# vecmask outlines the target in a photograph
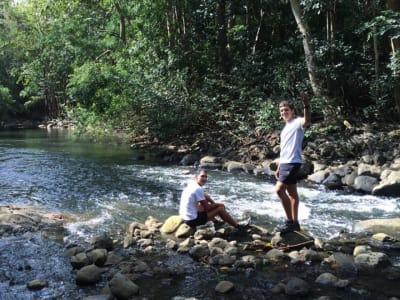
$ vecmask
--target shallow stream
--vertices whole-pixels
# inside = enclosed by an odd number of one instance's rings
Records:
[[[126,225],[135,220],[143,222],[150,215],[164,221],[169,216],[177,213],[180,193],[187,182],[193,178],[193,168],[162,164],[154,159],[153,153],[135,152],[126,145],[94,143],[76,139],[67,130],[22,130],[22,131],[0,131],[0,205],[29,206],[63,214],[69,217],[71,221],[66,224],[67,231],[63,241],[67,243],[69,238],[79,236],[85,238],[97,235],[104,232],[123,233]],[[301,202],[299,210],[301,224],[314,235],[323,238],[333,237],[341,230],[353,231],[356,221],[374,218],[390,218],[399,216],[400,208],[400,198],[387,198],[368,195],[346,194],[342,192],[328,191],[319,186],[300,184],[299,191]],[[233,216],[240,220],[252,215],[253,222],[264,227],[272,228],[284,219],[283,210],[274,192],[274,182],[272,178],[258,177],[247,174],[231,174],[221,171],[210,171],[206,187],[207,191],[215,200],[224,202]],[[49,245],[20,245],[10,252],[7,243],[18,245],[19,241],[8,241],[0,239],[0,266],[3,270],[0,279],[11,280],[19,283],[14,286],[0,284],[0,294],[9,295],[9,299],[13,299],[13,293],[5,294],[5,288],[12,290],[27,278],[16,278],[13,270],[5,270],[6,265],[10,268],[19,262],[10,263],[11,256],[20,257],[20,264],[28,254],[26,247],[40,248],[40,255],[49,256],[57,250],[62,251],[63,245],[58,241],[49,241]],[[57,273],[51,268],[42,267],[43,277],[67,275]],[[68,294],[69,278],[62,283],[64,294]],[[51,266],[61,264],[68,266],[67,262],[48,262]],[[35,244],[35,238],[31,237],[29,243]],[[41,295],[40,299],[46,299],[45,295]],[[142,155],[144,160],[138,160]]]

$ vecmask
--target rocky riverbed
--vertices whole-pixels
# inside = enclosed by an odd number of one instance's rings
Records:
[[[327,131],[314,132],[304,140],[303,163],[299,175],[299,179],[324,186],[329,189],[336,190],[343,190],[347,192],[369,194],[380,196],[400,197],[400,131],[399,126],[381,126],[377,124],[370,124],[357,127]],[[159,157],[163,160],[184,165],[199,165],[206,168],[221,169],[231,172],[243,172],[273,177],[278,164],[279,150],[279,132],[273,132],[268,134],[246,137],[239,142],[232,139],[230,140],[216,133],[203,133],[189,139],[179,139],[167,145],[163,144],[158,145],[156,141],[149,141],[137,139],[132,143],[132,148],[149,147],[156,147],[160,149]]]
[[[386,226],[378,221],[373,224],[358,224],[366,229],[357,234],[342,232],[330,240],[321,240],[317,237],[312,237],[312,243],[291,248],[286,247],[285,238],[255,224],[250,225],[244,230],[238,231],[223,223],[209,223],[194,232],[184,225],[178,216],[172,216],[166,220],[158,220],[149,216],[145,223],[133,222],[127,225],[126,233],[118,236],[102,236],[87,240],[78,240],[63,244],[63,216],[30,209],[6,206],[0,209],[1,240],[11,242],[16,238],[23,238],[27,247],[38,245],[51,245],[51,251],[46,255],[37,249],[29,253],[34,257],[17,257],[28,249],[20,249],[8,254],[6,249],[14,249],[10,243],[8,248],[2,244],[2,295],[8,299],[18,299],[16,295],[22,295],[27,299],[267,299],[400,299],[398,284],[400,277],[400,267],[395,258],[400,256],[400,241],[385,233]],[[399,230],[400,219],[392,219],[390,227]],[[377,224],[381,227],[377,233],[369,227]],[[4,259],[12,259],[12,263],[5,263]]]
[[[172,220],[156,220],[150,217],[144,224],[127,222],[126,234],[115,236],[102,236],[89,241],[79,239],[65,244],[64,238],[67,233],[62,226],[66,216],[19,207],[3,206],[0,210],[1,260],[0,293],[4,299],[54,299],[302,299],[400,299],[399,240],[399,220],[371,220],[356,225],[363,229],[358,233],[338,232],[336,237],[330,240],[321,240],[317,237],[307,246],[288,249],[282,246],[282,240],[268,228],[262,228],[253,223],[245,232],[236,232],[226,225],[209,226],[192,233],[175,218],[173,230],[164,228]],[[399,130],[393,127],[384,129],[369,126],[365,128],[350,128],[343,132],[324,134],[306,141],[302,178],[331,188],[381,195],[398,196],[400,183]],[[272,175],[279,150],[277,133],[261,137],[250,137],[238,144],[217,136],[200,136],[189,141],[181,140],[169,145],[162,145],[155,140],[142,142],[136,139],[131,147],[159,147],[161,160],[183,164],[225,169],[230,172],[243,172]],[[68,236],[69,242],[75,238]]]

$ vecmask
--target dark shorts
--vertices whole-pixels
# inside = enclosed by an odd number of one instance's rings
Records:
[[[297,182],[297,175],[301,165],[300,163],[291,163],[287,164],[280,164],[279,169],[279,176],[278,181],[279,181],[286,184],[296,184]]]
[[[204,212],[198,212],[197,218],[192,220],[186,221],[184,221],[186,224],[192,228],[194,228],[198,226],[206,224],[207,222],[208,217],[207,216],[207,212],[203,211]]]

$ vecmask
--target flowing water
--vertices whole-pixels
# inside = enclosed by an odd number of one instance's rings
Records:
[[[76,139],[66,130],[25,130],[21,131],[0,131],[0,205],[30,206],[73,216],[66,226],[70,236],[90,237],[105,232],[123,232],[126,225],[133,221],[143,221],[150,215],[162,220],[177,213],[180,193],[188,181],[193,179],[193,168],[162,164],[155,159],[153,153],[135,152],[126,145],[94,143]],[[400,198],[388,198],[328,191],[321,187],[313,185],[299,184],[299,192],[301,200],[299,211],[301,224],[314,235],[323,238],[333,237],[341,230],[353,231],[355,222],[372,218],[387,218],[398,217],[400,210]],[[231,174],[216,170],[209,172],[208,181],[205,187],[207,191],[215,200],[224,202],[232,215],[239,220],[251,215],[254,223],[271,229],[284,218],[283,210],[274,192],[274,182],[271,178],[257,177],[247,174]],[[4,251],[4,241],[1,242],[0,251]]]

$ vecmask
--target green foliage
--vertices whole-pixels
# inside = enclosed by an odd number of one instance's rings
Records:
[[[282,126],[281,124],[279,110],[278,111],[278,106],[279,102],[269,99],[268,100],[261,104],[259,110],[257,114],[257,125],[256,129],[259,130],[268,131],[272,131],[276,130]]]
[[[281,127],[277,105],[283,98],[300,104],[299,93],[311,89],[302,41],[288,1],[225,1],[225,15],[217,15],[216,1],[122,0],[79,1],[75,0],[28,0],[15,5],[9,0],[0,13],[0,84],[5,99],[1,107],[2,111],[17,111],[20,104],[24,105],[27,115],[38,114],[44,117],[63,116],[66,112],[79,121],[79,131],[102,135],[114,128],[137,135],[145,133],[163,139],[204,131],[217,131],[230,136],[235,140]],[[325,121],[335,126],[338,121],[350,116],[361,121],[393,120],[397,117],[386,108],[393,105],[392,90],[400,70],[398,57],[391,55],[389,37],[399,37],[399,14],[385,10],[381,1],[300,1],[310,28],[320,83],[324,90],[323,96],[311,98],[313,122]],[[380,74],[376,74],[376,63],[371,38],[374,34],[379,37],[380,55],[378,63]],[[329,13],[333,13],[334,27],[331,39],[327,38],[326,24]],[[220,34],[226,34],[226,40],[216,38]],[[216,29],[217,22],[223,22],[224,26]],[[334,11],[330,5],[336,3]]]
[[[15,102],[12,99],[9,89],[5,87],[0,85],[0,116],[3,118],[7,116],[11,113],[12,113],[14,109],[13,106]]]

